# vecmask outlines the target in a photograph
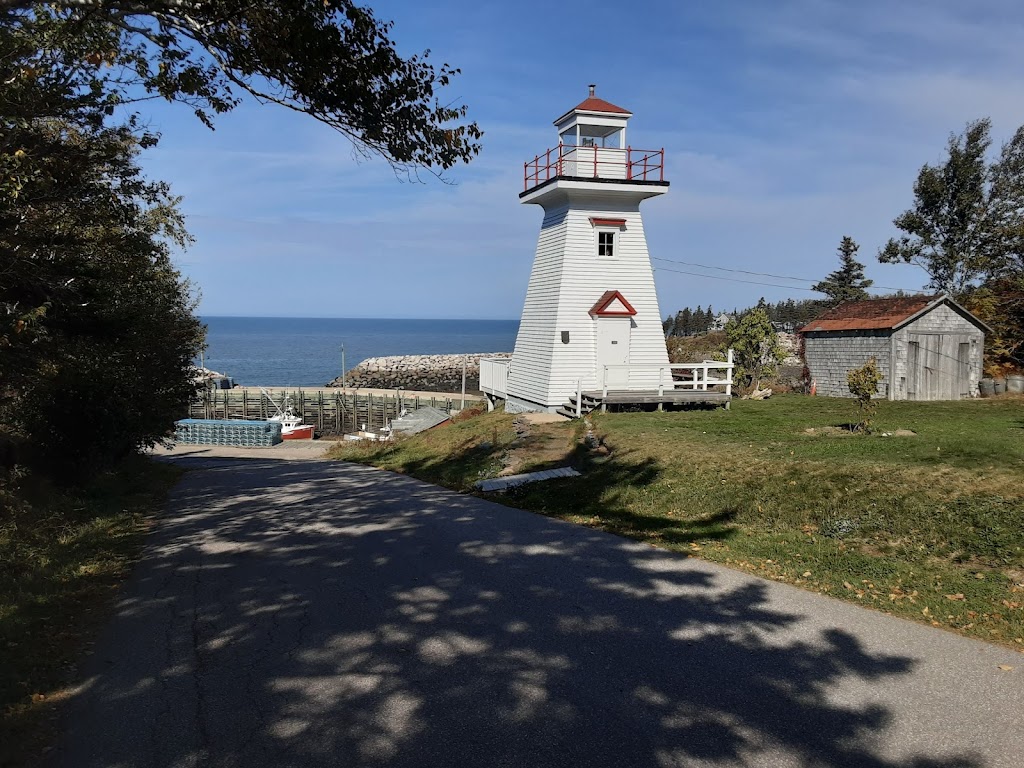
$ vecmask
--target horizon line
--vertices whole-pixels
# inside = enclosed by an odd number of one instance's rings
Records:
[[[421,321],[425,320],[432,321],[492,321],[496,322],[519,321],[520,317],[506,318],[485,318],[477,317],[443,318],[405,317],[353,317],[331,316],[303,316],[281,315],[249,315],[215,314],[200,313],[196,315],[201,318],[228,318],[251,319],[297,319],[320,320],[336,319],[347,320],[384,320]]]

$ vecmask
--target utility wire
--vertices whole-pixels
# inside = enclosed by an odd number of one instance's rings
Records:
[[[803,282],[816,283],[822,281],[811,279],[757,272],[739,269],[721,267],[658,257],[652,257],[653,260],[674,263],[694,267],[746,274],[750,275]],[[917,290],[911,289],[873,285],[870,287],[884,290],[903,291]],[[762,283],[753,283],[761,285],[769,285]],[[811,289],[797,288],[800,290],[809,290]],[[708,275],[699,275],[706,277],[713,277]],[[750,282],[748,281],[736,280],[739,282]],[[789,287],[787,286],[771,286],[774,287]],[[695,274],[693,273],[683,273],[686,274]],[[729,279],[727,278],[717,278],[720,279]]]
[[[797,286],[791,286],[781,285],[729,277],[724,276],[708,275],[687,271],[671,269],[663,267],[655,267],[656,271],[676,273],[712,279],[752,284],[762,286],[780,288],[788,290],[800,290],[815,293],[819,293],[813,289]]]
[[[719,270],[722,271],[735,272],[778,279],[792,280],[802,282],[817,282],[819,281],[802,278],[777,275],[769,273],[762,273],[745,270],[719,267],[715,266],[657,257],[651,257],[655,260],[669,262],[688,266]]]

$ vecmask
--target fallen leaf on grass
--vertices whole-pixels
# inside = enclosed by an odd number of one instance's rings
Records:
[[[1006,671],[1011,671],[1015,668],[1014,667],[1009,665],[1000,665],[997,667],[1001,670]]]
[[[847,590],[851,590],[854,589],[853,585],[850,583],[844,580],[843,585]]]
[[[960,593],[954,594],[948,594],[944,596],[949,600],[954,601],[961,601],[965,599],[964,594]]]
[[[804,573],[803,571],[802,577],[807,578],[805,577],[809,577],[812,575],[811,571],[805,571]]]

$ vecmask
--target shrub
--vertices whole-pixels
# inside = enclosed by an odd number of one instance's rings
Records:
[[[727,345],[734,350],[736,369],[733,380],[744,379],[754,391],[760,388],[762,378],[773,376],[784,356],[784,352],[765,309],[759,306],[738,320],[731,320],[726,328]]]
[[[878,386],[882,376],[878,368],[876,359],[873,357],[859,369],[850,370],[847,375],[848,387],[850,391],[858,400],[860,421],[853,426],[854,431],[870,431],[870,427],[875,408],[875,404],[872,398],[878,391]]]

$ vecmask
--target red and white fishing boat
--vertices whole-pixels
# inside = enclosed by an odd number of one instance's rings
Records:
[[[268,421],[280,422],[282,426],[281,436],[285,440],[312,439],[314,435],[314,425],[303,425],[301,416],[296,415],[287,395],[285,395],[281,405],[277,404],[266,389],[261,387],[262,394],[273,404],[277,411],[275,415],[269,417]]]

